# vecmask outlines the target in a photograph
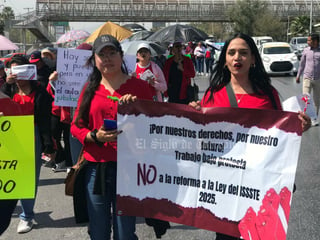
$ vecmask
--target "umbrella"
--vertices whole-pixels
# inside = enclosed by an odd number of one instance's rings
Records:
[[[139,31],[134,33],[131,37],[127,38],[131,41],[140,40],[144,40],[148,37],[154,33],[155,32],[144,30],[143,31]]]
[[[132,41],[121,43],[122,48],[124,52],[125,53],[123,54],[136,56],[137,49],[138,47],[141,43],[145,43],[149,44],[151,51],[151,56],[156,56],[159,54],[165,54],[167,50],[160,45],[156,43],[148,41],[139,40],[137,41]]]
[[[93,43],[97,37],[101,36],[102,35],[109,34],[116,38],[118,41],[122,41],[122,40],[127,38],[131,36],[132,34],[132,32],[125,28],[120,26],[119,25],[112,22],[108,21],[97,29],[87,38],[86,42],[89,43]]]
[[[89,35],[90,37],[90,33],[86,31],[82,30],[71,30],[60,36],[56,43],[59,44],[69,42],[71,42],[88,38]]]
[[[150,41],[166,43],[171,43],[175,41],[187,42],[192,41],[202,41],[208,38],[208,35],[204,32],[192,26],[176,24],[164,28],[159,30],[147,38],[146,40]]]
[[[1,52],[3,50],[16,50],[20,48],[15,44],[9,40],[9,39],[2,35],[0,35],[0,48]]]
[[[146,30],[144,27],[138,24],[134,23],[130,24],[125,24],[121,26],[133,32],[136,32]]]

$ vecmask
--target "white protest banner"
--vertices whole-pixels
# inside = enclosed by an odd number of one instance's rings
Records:
[[[32,64],[24,64],[26,65],[12,66],[11,69],[11,73],[13,74],[17,74],[17,79],[22,80],[37,80],[37,72],[36,65]]]
[[[73,49],[63,48],[58,48],[57,57],[57,65],[58,79],[55,83],[55,97],[54,104],[58,106],[76,107],[78,99],[84,84],[87,81],[88,77],[92,71],[92,68],[86,66],[87,59],[92,55],[92,51],[84,50]]]
[[[117,214],[140,216],[165,220],[219,232],[237,237],[241,236],[245,239],[285,239],[287,229],[292,193],[302,134],[301,123],[296,113],[280,111],[233,108],[203,108],[200,112],[185,105],[137,100],[135,103],[118,105],[118,130],[124,131],[118,136],[117,195]]]

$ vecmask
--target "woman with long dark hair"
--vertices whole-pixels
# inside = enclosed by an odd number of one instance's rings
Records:
[[[113,229],[113,236],[115,240],[132,240],[137,239],[135,232],[135,217],[131,216],[118,216],[116,210],[116,184],[117,152],[117,137],[121,132],[116,129],[111,130],[104,127],[104,119],[116,120],[118,102],[112,99],[119,98],[123,103],[133,101],[137,98],[152,100],[153,98],[152,92],[148,83],[144,81],[128,75],[123,60],[123,52],[120,44],[112,35],[104,35],[97,38],[93,44],[92,55],[89,61],[93,66],[93,71],[82,91],[71,127],[71,132],[83,145],[83,156],[85,163],[81,171],[84,172],[84,181],[79,184],[83,187],[85,195],[86,207],[80,207],[84,200],[74,192],[74,198],[76,221],[79,222],[87,221],[86,217],[80,219],[76,217],[82,214],[88,216],[89,224],[89,235],[92,240],[110,239],[111,231],[111,224]],[[81,186],[75,186],[75,191],[80,188]]]
[[[226,42],[223,48],[218,61],[212,73],[210,85],[201,101],[188,104],[196,109],[201,109],[201,107],[236,107],[245,108],[268,109],[282,110],[282,108],[278,93],[271,84],[271,81],[263,66],[263,64],[257,48],[252,38],[242,33],[238,33]],[[300,112],[299,116],[302,128],[305,132],[311,125],[311,119],[304,113]],[[216,240],[235,240],[240,239],[227,235],[217,233]],[[228,98],[230,93],[235,97],[234,102]]]

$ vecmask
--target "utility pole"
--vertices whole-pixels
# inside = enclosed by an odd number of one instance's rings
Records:
[[[22,8],[28,11],[26,12],[28,13],[24,20],[23,21],[22,35],[23,47],[23,52],[26,53],[26,30],[25,25],[27,24],[25,24],[27,19],[29,18],[29,10],[33,9],[28,7],[26,8]]]
[[[311,0],[310,11],[310,21],[309,30],[309,34],[313,33],[312,32],[312,26],[313,18],[312,20],[313,16],[313,0]]]

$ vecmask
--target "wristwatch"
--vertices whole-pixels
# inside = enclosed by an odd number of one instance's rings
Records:
[[[96,135],[98,131],[99,130],[95,129],[94,130],[90,132],[90,135],[95,142],[99,147],[101,147],[105,144],[102,142],[101,142],[98,140]]]

